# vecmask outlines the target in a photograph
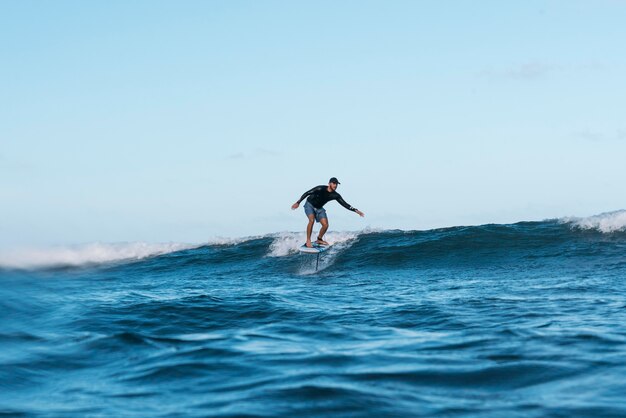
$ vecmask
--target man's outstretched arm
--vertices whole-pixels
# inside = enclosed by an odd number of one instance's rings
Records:
[[[364,217],[364,213],[355,208],[350,205],[340,196],[335,200],[345,208],[358,214],[362,217]]]
[[[300,203],[307,197],[313,193],[315,191],[320,188],[322,188],[325,186],[317,186],[313,188],[304,193],[297,202],[292,205],[292,209],[294,209],[294,210],[298,208]]]

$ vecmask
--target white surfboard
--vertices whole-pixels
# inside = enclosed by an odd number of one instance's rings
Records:
[[[325,246],[327,245],[321,245],[314,243],[312,248],[306,247],[306,245],[302,245],[299,249],[300,253],[318,254],[323,252],[329,249],[331,245]]]

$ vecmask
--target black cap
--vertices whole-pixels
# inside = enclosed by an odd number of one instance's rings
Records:
[[[336,177],[332,177],[331,179],[330,177],[329,183],[332,183],[341,184]]]

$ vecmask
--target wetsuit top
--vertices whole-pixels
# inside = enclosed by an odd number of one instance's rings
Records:
[[[357,209],[353,207],[343,200],[340,194],[335,191],[328,192],[328,186],[324,185],[320,185],[315,187],[304,193],[298,201],[299,204],[303,200],[308,196],[307,201],[312,204],[315,208],[320,209],[328,202],[332,200],[336,200],[340,204],[347,209],[353,211],[357,212]]]

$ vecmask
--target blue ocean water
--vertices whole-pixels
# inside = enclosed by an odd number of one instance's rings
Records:
[[[319,271],[315,271],[315,256],[296,253],[304,235],[286,233],[191,247],[94,246],[4,261],[0,274],[0,416],[286,416],[599,417],[626,416],[626,233],[622,225],[610,226],[626,216],[621,213],[590,220],[555,220],[416,231],[372,231],[328,234],[335,246],[320,258]]]

